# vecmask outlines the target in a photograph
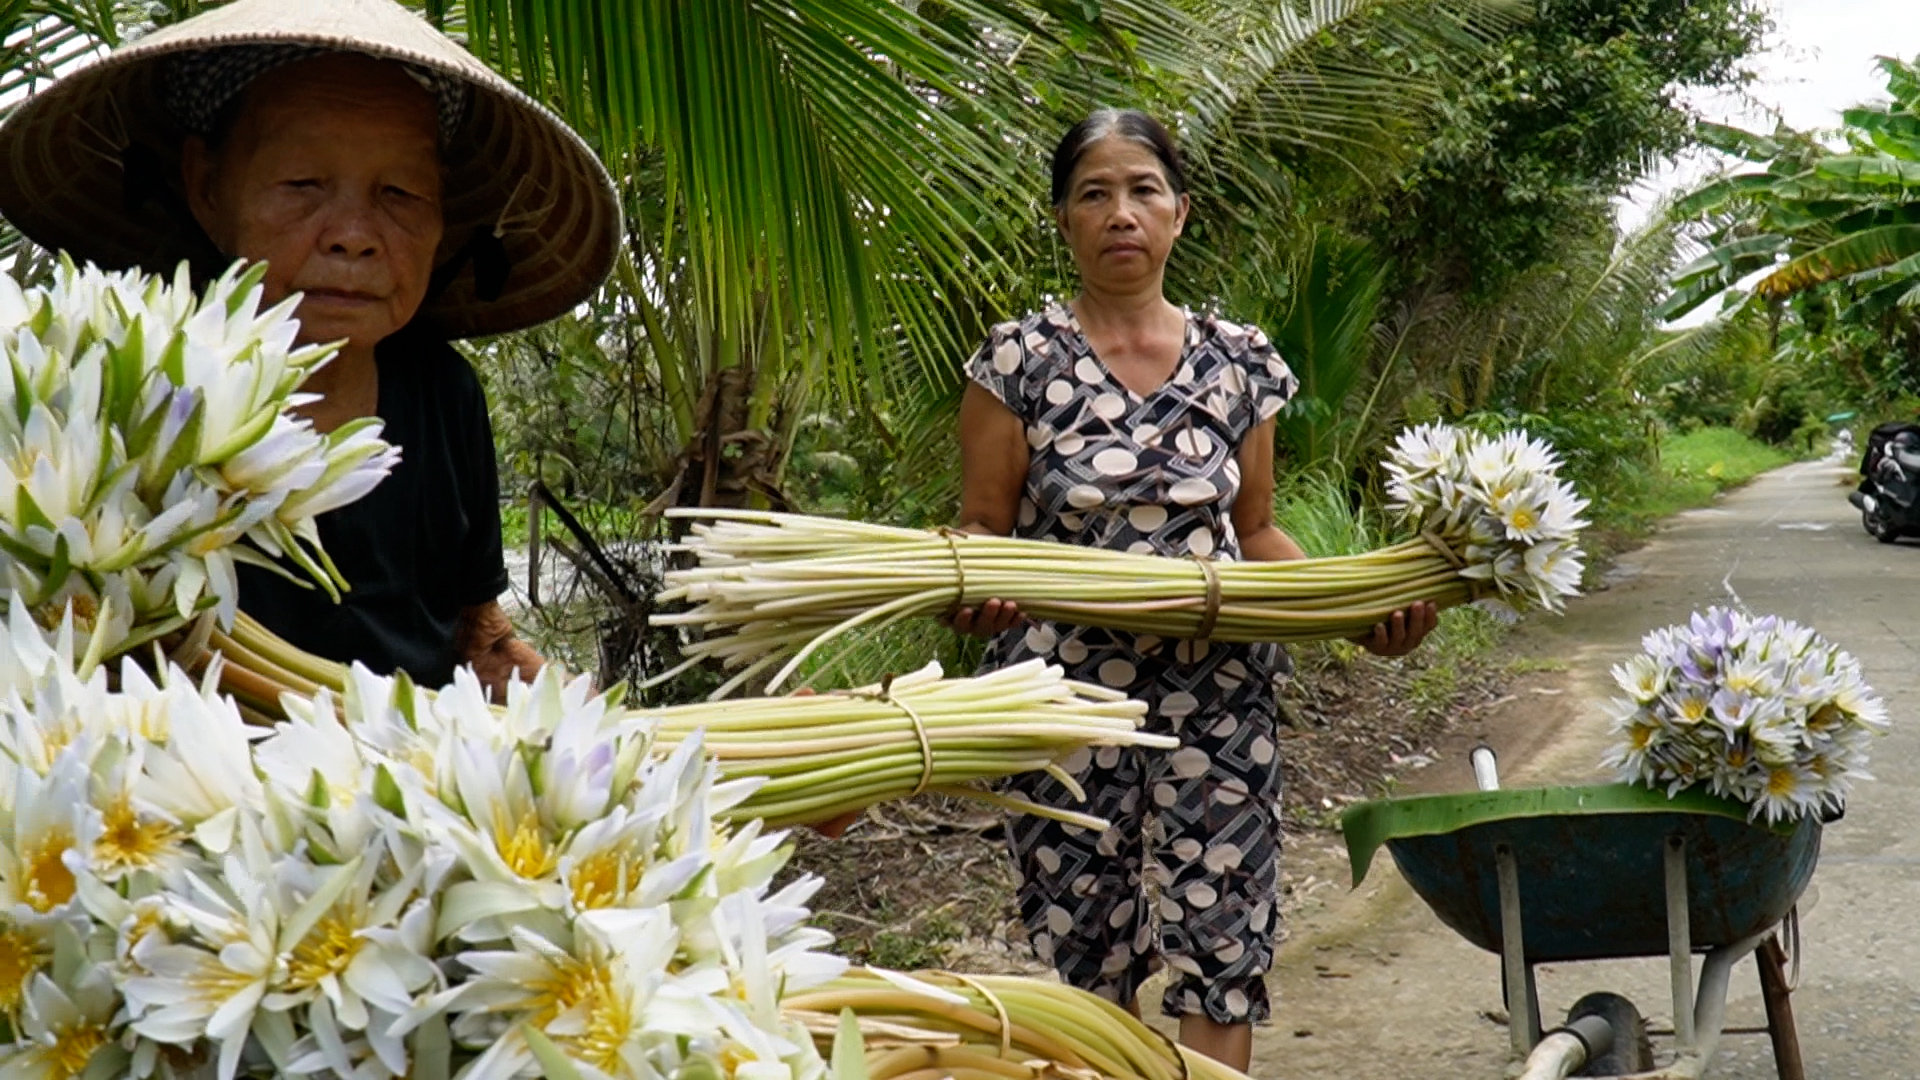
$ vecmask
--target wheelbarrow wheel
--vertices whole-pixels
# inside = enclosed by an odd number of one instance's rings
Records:
[[[1618,1077],[1649,1071],[1654,1067],[1652,1048],[1643,1018],[1634,1004],[1622,995],[1598,991],[1581,998],[1568,1013],[1568,1023],[1591,1015],[1605,1020],[1612,1032],[1612,1045],[1607,1052],[1591,1060],[1575,1075],[1583,1077]]]

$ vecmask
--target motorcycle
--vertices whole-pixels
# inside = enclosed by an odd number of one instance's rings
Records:
[[[1903,535],[1920,534],[1920,424],[1903,421],[1880,425],[1870,433],[1860,468],[1862,479],[1856,490],[1849,494],[1849,501],[1861,511],[1864,529],[1882,543],[1893,543]]]

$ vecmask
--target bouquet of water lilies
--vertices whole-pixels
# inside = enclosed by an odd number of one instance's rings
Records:
[[[1520,430],[1492,435],[1435,423],[1411,428],[1400,435],[1383,466],[1388,474],[1387,493],[1398,516],[1425,536],[1436,539],[1461,560],[1460,577],[1492,587],[1494,601],[1519,610],[1534,607],[1557,611],[1564,597],[1577,595],[1585,558],[1576,538],[1588,523],[1579,516],[1589,505],[1557,474],[1562,463],[1550,446]]]
[[[811,876],[773,888],[790,850],[783,836],[723,819],[758,781],[721,781],[697,734],[664,751],[651,724],[551,672],[512,686],[504,710],[491,707],[468,671],[435,694],[355,668],[346,694],[287,701],[288,719],[271,730],[248,726],[231,700],[172,666],[154,678],[126,657],[115,679],[80,655],[71,615],[48,633],[15,607],[0,647],[0,1073],[15,1077],[228,1080],[235,1077],[467,1080],[865,1080],[911,1075],[1165,1079],[1179,1075],[1239,1080],[1239,1073],[1173,1052],[1138,1021],[1081,991],[1020,979],[854,972],[827,951],[831,935],[807,925]]]
[[[1643,639],[1644,650],[1612,671],[1625,696],[1613,703],[1615,743],[1604,760],[1626,782],[1666,788],[1670,794],[1695,785],[1751,805],[1751,816],[1774,822],[1842,809],[1853,782],[1866,778],[1867,741],[1887,724],[1885,706],[1866,683],[1858,661],[1812,629],[1776,616],[1753,616],[1716,606],[1686,623],[1655,630]]]
[[[236,266],[201,293],[193,292],[184,264],[171,284],[161,277],[78,268],[63,259],[48,286],[25,289],[0,274],[0,415],[0,607],[25,609],[47,627],[70,607],[100,655],[111,656],[180,630],[204,611],[231,627],[236,613],[235,562],[250,561],[287,573],[271,557],[285,556],[315,586],[334,592],[345,586],[319,544],[314,516],[359,498],[391,470],[399,454],[378,438],[378,420],[359,420],[323,436],[288,410],[306,401],[296,387],[335,352],[331,346],[296,347],[295,298],[261,311],[263,265]]]
[[[0,932],[0,1002],[8,1021],[0,1068],[12,1076],[229,1078],[237,1075],[379,1077],[819,1077],[827,1071],[806,1030],[779,1014],[779,998],[837,977],[846,964],[823,951],[831,935],[804,925],[814,878],[771,888],[786,855],[783,837],[716,821],[752,784],[720,782],[697,737],[660,756],[648,729],[555,675],[514,687],[504,713],[490,709],[469,673],[434,697],[359,671],[341,717],[324,695],[271,732],[246,726],[231,702],[173,668],[154,679],[126,660],[112,690],[105,668],[76,663],[71,618],[48,637],[16,608],[1,649],[0,886],[7,916]]]
[[[1283,642],[1345,638],[1365,632],[1396,611],[1423,600],[1446,606],[1478,601],[1510,610],[1556,609],[1579,588],[1583,556],[1577,541],[1586,504],[1558,474],[1561,462],[1547,445],[1519,431],[1493,437],[1434,423],[1403,433],[1385,464],[1392,507],[1416,538],[1365,554],[1284,562],[1218,562],[1202,557],[1174,558],[1030,540],[887,527],[789,514],[695,509],[669,513],[700,519],[683,545],[699,565],[669,572],[662,601],[684,600],[686,610],[653,616],[655,623],[698,627],[707,634],[687,647],[688,665],[715,658],[737,671],[716,697],[771,672],[767,686],[779,687],[819,650],[856,629],[870,632],[905,618],[936,615],[993,598],[1014,601],[1028,616],[1161,638]],[[1083,513],[1132,513],[1093,504]]]

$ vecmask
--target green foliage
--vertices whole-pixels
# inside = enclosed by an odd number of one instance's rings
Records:
[[[1356,554],[1377,548],[1387,539],[1378,512],[1367,507],[1344,481],[1316,472],[1288,473],[1276,487],[1275,514],[1277,525],[1298,543],[1311,558]]]
[[[1660,446],[1660,463],[1670,475],[1683,480],[1706,479],[1718,490],[1743,483],[1764,472],[1793,461],[1793,455],[1736,430],[1720,427],[1707,427],[1667,439]]]
[[[1449,84],[1439,129],[1425,142],[1398,193],[1381,202],[1376,228],[1388,247],[1406,258],[1405,273],[1486,297],[1553,252],[1564,223],[1605,210],[1608,201],[1662,158],[1688,145],[1692,118],[1678,93],[1683,88],[1741,86],[1752,77],[1743,66],[1767,28],[1765,5],[1753,0],[1571,0],[1537,5],[1534,18],[1508,35],[1478,67]],[[1413,70],[1433,61],[1416,53],[1403,61]]]
[[[1296,257],[1291,288],[1277,306],[1268,294],[1242,298],[1232,306],[1237,316],[1259,322],[1300,381],[1299,390],[1280,417],[1276,427],[1290,464],[1301,469],[1337,462],[1338,445],[1352,422],[1342,411],[1363,378],[1379,344],[1377,330],[1390,267],[1370,246],[1322,225],[1307,233],[1302,250]]]

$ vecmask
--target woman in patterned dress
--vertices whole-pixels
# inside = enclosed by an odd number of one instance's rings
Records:
[[[1053,158],[1052,197],[1058,227],[1073,253],[1083,285],[1077,298],[998,327],[972,361],[960,419],[963,530],[1182,557],[1271,560],[1301,558],[1304,552],[1272,521],[1274,417],[1297,387],[1294,377],[1260,330],[1177,307],[1163,297],[1164,264],[1189,212],[1183,168],[1166,129],[1140,112],[1102,111],[1068,131]],[[1114,823],[1103,834],[1028,815],[1013,820],[1008,835],[1021,873],[1021,911],[1036,953],[1068,981],[1138,1011],[1137,990],[1158,962],[1172,969],[1162,1009],[1179,1018],[1182,1042],[1243,1070],[1249,1065],[1252,1026],[1271,1015],[1265,983],[1276,925],[1279,783],[1273,679],[1287,670],[1279,647],[1171,640],[1021,619],[1013,603],[992,600],[954,615],[957,629],[990,637],[989,667],[1041,656],[1079,678],[1121,690],[1149,705],[1149,727],[1181,738],[1177,751],[1106,748],[1066,763],[1089,797],[1083,807],[1051,776],[1036,773],[1019,781],[1022,796],[1047,804],[1077,806]],[[1409,652],[1435,624],[1432,604],[1397,613],[1363,643],[1383,655]]]

